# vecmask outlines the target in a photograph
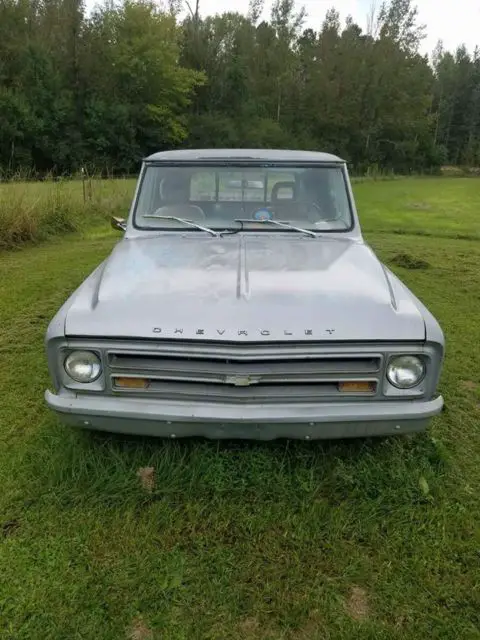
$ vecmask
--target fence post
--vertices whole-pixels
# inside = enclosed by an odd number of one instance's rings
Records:
[[[86,193],[85,176],[85,172],[84,167],[81,167],[82,182],[83,196],[83,200],[85,206],[86,200]]]

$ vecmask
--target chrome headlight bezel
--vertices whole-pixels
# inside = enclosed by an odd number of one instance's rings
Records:
[[[99,379],[102,374],[102,362],[98,353],[85,349],[77,349],[69,351],[65,357],[63,363],[64,370],[67,376],[76,383],[83,385],[87,385],[92,383]],[[74,371],[75,365],[86,367],[83,376],[81,371]],[[90,373],[88,373],[88,367],[90,367]]]
[[[417,354],[410,354],[399,354],[391,356],[386,367],[386,376],[387,380],[393,387],[402,391],[406,391],[414,389],[420,385],[425,378],[427,373],[425,360]],[[402,369],[410,373],[410,379],[405,376],[403,383],[399,378],[399,374]]]

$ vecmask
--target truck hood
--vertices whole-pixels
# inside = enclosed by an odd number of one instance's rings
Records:
[[[422,316],[407,289],[393,283],[371,249],[362,242],[350,238],[326,237],[313,238],[283,233],[244,233],[217,238],[195,234],[162,233],[156,236],[121,240],[109,257],[81,286],[71,298],[65,322],[65,335],[122,338],[156,338],[228,341],[392,341],[403,340],[420,341],[425,339],[425,328]]]

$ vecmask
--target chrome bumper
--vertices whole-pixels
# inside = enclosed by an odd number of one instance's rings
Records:
[[[201,436],[214,439],[230,438],[270,440],[278,438],[321,439],[359,437],[395,434],[424,430],[430,418],[442,410],[443,400],[441,396],[429,401],[393,401],[353,403],[279,404],[238,405],[213,403],[195,404],[142,399],[96,396],[83,396],[67,393],[56,395],[47,390],[45,394],[46,401],[50,408],[59,414],[62,421],[73,426],[123,433],[174,438],[178,437]]]

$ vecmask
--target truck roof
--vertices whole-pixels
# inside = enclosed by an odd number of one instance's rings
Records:
[[[305,162],[328,163],[341,163],[346,162],[337,156],[328,153],[311,151],[291,150],[255,149],[184,149],[180,150],[175,150],[159,152],[153,154],[144,159],[147,161],[169,161],[182,162],[222,160],[237,160],[246,161],[250,160],[274,162]]]

